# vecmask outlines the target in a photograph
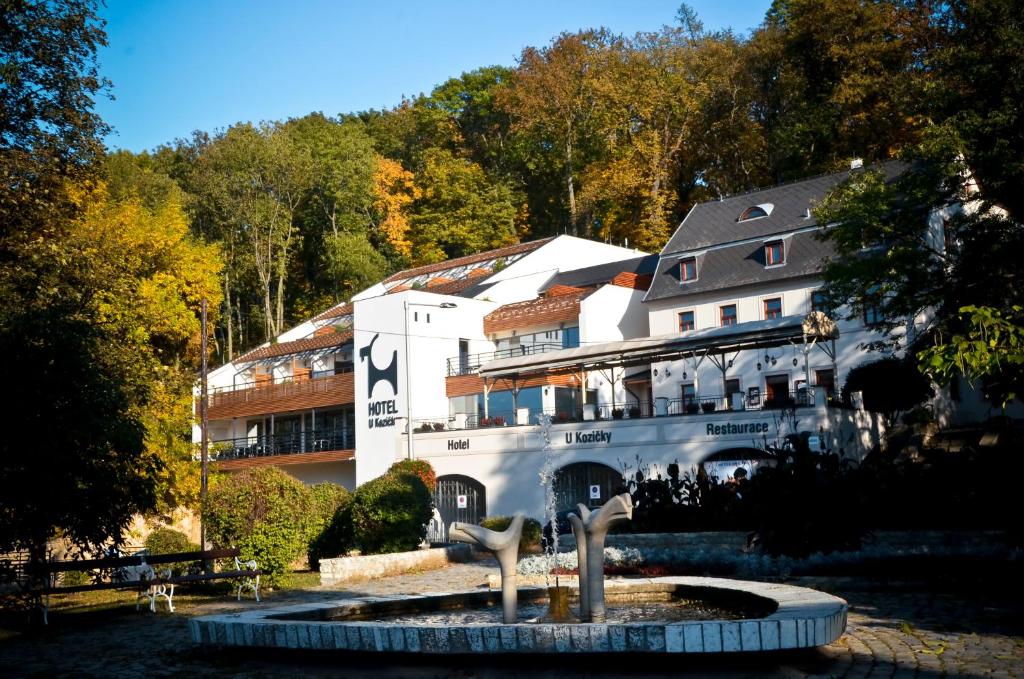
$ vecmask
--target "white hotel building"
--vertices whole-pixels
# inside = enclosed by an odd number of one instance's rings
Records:
[[[829,397],[854,365],[873,359],[858,347],[869,338],[871,317],[822,323],[816,295],[824,260],[831,253],[809,209],[848,174],[844,172],[695,205],[659,256],[563,235],[399,272],[210,374],[209,436],[220,470],[275,465],[309,484],[329,480],[351,488],[383,473],[398,458],[428,459],[440,477],[437,502],[445,523],[522,510],[536,517],[542,513],[543,494],[538,475],[544,459],[543,429],[536,423],[539,413],[551,415],[550,444],[559,469],[559,504],[567,509],[579,502],[601,503],[617,488],[624,465],[678,463],[684,468],[729,459],[729,470],[790,433],[808,432],[814,446],[859,458],[881,439],[880,422],[869,412],[829,405]],[[900,166],[888,163],[882,169],[895,174]]]

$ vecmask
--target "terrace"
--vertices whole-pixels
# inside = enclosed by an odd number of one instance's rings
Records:
[[[220,419],[318,407],[354,403],[354,377],[352,364],[347,364],[339,370],[307,373],[284,377],[274,378],[269,376],[212,390],[209,396],[209,418]]]

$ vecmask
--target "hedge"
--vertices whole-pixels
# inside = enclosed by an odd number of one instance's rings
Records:
[[[341,492],[335,492],[333,499],[333,508],[325,521],[319,525],[319,529],[310,541],[307,553],[309,564],[312,570],[319,571],[320,559],[342,556],[348,553],[354,546],[352,524],[352,507],[353,495],[343,488],[337,487]],[[331,505],[325,501],[320,510],[325,510]]]
[[[308,546],[313,503],[311,490],[300,482],[277,468],[265,467],[227,476],[211,490],[204,511],[209,538],[216,548],[238,547],[244,560],[255,559],[263,571],[268,585],[276,584],[291,562],[301,555]]]
[[[355,543],[364,554],[387,553],[415,550],[425,537],[426,525],[432,517],[432,494],[423,481],[417,474],[394,471],[372,480],[358,487],[354,495],[351,515]]]
[[[157,555],[200,551],[200,546],[190,541],[185,533],[166,527],[158,527],[149,534],[145,541],[145,548],[151,555]],[[176,574],[182,573],[193,566],[194,562],[177,562],[159,568],[169,568]]]

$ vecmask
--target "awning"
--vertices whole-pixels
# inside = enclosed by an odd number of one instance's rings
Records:
[[[490,361],[481,366],[479,373],[482,377],[492,379],[526,373],[553,373],[644,365],[704,353],[732,353],[743,350],[771,348],[797,342],[838,338],[836,324],[819,312],[813,312],[804,318],[788,317],[751,322],[690,332],[683,336],[677,334],[596,344],[587,346]]]

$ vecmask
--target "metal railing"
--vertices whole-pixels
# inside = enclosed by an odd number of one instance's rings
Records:
[[[739,411],[733,409],[732,395],[702,394],[692,398],[680,399],[657,398],[652,401],[633,401],[623,404],[591,404],[573,411],[561,410],[545,410],[555,424],[578,422],[639,419],[656,417],[706,415],[755,410],[766,410],[814,406],[813,391],[801,389],[797,391],[781,394],[775,391],[773,399],[765,399],[759,394],[755,395],[743,393],[743,408]],[[517,413],[513,411],[492,411],[486,417],[481,413],[456,415],[445,418],[428,418],[414,421],[414,433],[423,433],[512,426],[517,426]],[[537,425],[537,411],[530,410],[527,425]]]
[[[266,456],[354,449],[355,445],[354,432],[335,429],[323,429],[301,432],[245,437],[212,441],[211,446],[212,457],[218,460],[240,459]]]
[[[211,393],[209,399],[210,408],[304,394],[327,393],[342,386],[343,381],[353,379],[350,371],[341,373],[331,373],[313,378],[288,379],[280,378],[276,382],[247,383],[249,387],[226,389]]]
[[[487,362],[500,359],[520,357],[560,350],[564,348],[561,343],[540,343],[536,344],[528,344],[517,347],[489,352],[462,355],[447,359],[447,376],[451,377],[469,374],[474,372]]]

